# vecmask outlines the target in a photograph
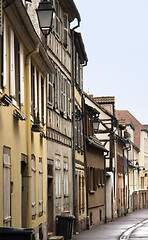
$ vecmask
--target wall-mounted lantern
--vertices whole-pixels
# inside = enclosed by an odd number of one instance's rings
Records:
[[[97,115],[93,118],[92,123],[94,132],[97,133],[99,129],[100,121]]]
[[[43,0],[43,1],[39,3],[39,7],[36,10],[37,15],[40,29],[44,36],[47,38],[47,35],[49,35],[52,29],[53,25],[53,21],[55,14],[55,9],[54,9],[52,4],[48,1],[47,0]]]

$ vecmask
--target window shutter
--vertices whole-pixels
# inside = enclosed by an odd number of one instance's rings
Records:
[[[14,55],[15,57],[14,48],[14,33],[12,29],[10,29],[10,94],[11,96],[15,96],[15,59]]]
[[[36,189],[35,174],[36,170],[35,165],[35,157],[33,154],[31,157],[31,163],[32,177],[32,215],[33,217],[36,213],[35,207],[36,205],[36,200],[35,196],[36,192],[35,189]]]
[[[11,223],[11,205],[10,207],[11,202],[11,198],[10,183],[11,179],[10,178],[10,170],[11,166],[10,161],[10,156],[7,154],[3,154],[3,186],[4,198],[4,202],[3,200],[4,204],[4,226],[6,227],[10,227]]]
[[[47,87],[47,92],[48,90],[47,95],[48,103],[51,104],[52,104],[53,100],[53,76],[55,76],[51,73],[47,75],[47,82],[48,86]]]
[[[68,42],[68,15],[66,14],[64,14],[64,36],[63,43],[65,48],[67,48]]]
[[[6,17],[4,14],[4,19],[3,34],[3,52],[4,50],[3,55],[3,87],[6,87],[6,62],[7,58],[6,43]]]
[[[101,181],[100,174],[101,172],[99,168],[98,171],[98,187],[101,183]]]
[[[42,76],[41,78],[41,120],[44,125],[45,123],[45,106],[44,102],[45,104],[45,98],[44,100],[45,96],[45,91],[44,84],[45,86],[44,82],[44,78]]]
[[[34,86],[35,96],[35,108],[34,113],[35,111],[35,116],[37,116],[38,104],[38,96],[37,83],[37,71],[35,66],[34,69],[34,80],[35,88]]]
[[[91,189],[91,180],[90,171],[90,167],[87,167],[87,181],[88,191],[92,190]]]
[[[81,175],[79,175],[79,212],[81,212],[81,203],[82,205],[81,200]]]
[[[68,117],[71,117],[71,112],[70,99],[70,84],[71,83],[67,82],[67,111]]]
[[[65,114],[66,112],[66,80],[64,77],[63,82],[63,110]]]
[[[41,117],[42,101],[41,100],[41,74],[39,71],[39,79],[38,77],[39,83],[39,120],[41,121],[42,120]]]
[[[81,119],[81,151],[85,150],[84,149],[84,145],[83,136],[83,121]]]
[[[43,171],[42,158],[39,158],[39,213],[42,213],[43,211]]]
[[[20,104],[24,105],[24,60],[23,47],[22,43],[20,43]]]
[[[97,177],[96,172],[97,169],[93,168],[93,190],[96,191],[97,190],[96,177]]]
[[[59,109],[59,73],[57,70],[56,74],[55,83],[55,109]]]
[[[78,144],[78,122],[75,118],[75,145],[77,148]]]
[[[82,176],[82,209],[84,213],[85,202],[85,198],[84,185],[85,182],[84,179],[85,181],[84,176]]]
[[[78,147],[80,151],[80,143],[81,135],[81,131],[80,126],[81,128],[81,123],[82,122],[78,121]]]

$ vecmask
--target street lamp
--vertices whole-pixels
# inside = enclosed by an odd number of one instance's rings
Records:
[[[93,129],[95,133],[98,132],[99,128],[100,121],[97,115],[93,118],[92,122],[93,126]]]
[[[46,0],[42,0],[44,1],[40,2],[38,8],[36,10],[37,15],[40,29],[44,36],[47,38],[47,35],[49,35],[52,29],[53,25],[53,21],[55,14],[55,10],[52,5],[51,3]]]

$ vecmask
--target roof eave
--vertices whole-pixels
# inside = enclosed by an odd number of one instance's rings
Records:
[[[13,26],[14,30],[16,31],[18,35],[28,52],[30,52],[34,51],[37,46],[39,47],[39,54],[33,55],[33,58],[36,62],[39,67],[42,66],[42,73],[46,75],[46,74],[51,72],[55,72],[55,69],[48,55],[47,54],[45,49],[40,39],[35,30],[27,12],[21,0],[15,0],[10,6],[3,10],[9,20]]]

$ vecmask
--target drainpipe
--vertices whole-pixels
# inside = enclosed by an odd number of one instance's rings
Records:
[[[72,153],[72,159],[73,175],[73,215],[76,216],[76,192],[75,185],[76,187],[75,180],[75,87],[74,70],[74,30],[80,26],[80,21],[81,20],[77,19],[78,20],[78,24],[73,28],[72,29],[72,95],[73,111],[73,116],[72,120],[73,128],[73,136]],[[76,227],[75,225],[74,227]]]
[[[27,147],[28,165],[28,212],[27,227],[30,228],[31,228],[32,222],[32,215],[31,198],[31,164],[31,131],[30,114],[30,80],[29,75],[30,57],[35,54],[39,53],[39,47],[37,47],[35,51],[30,52],[26,57],[25,66],[26,64],[26,103],[27,107],[26,111],[27,115]]]
[[[126,205],[125,192],[125,159],[124,152],[126,148],[123,148],[123,152],[124,166],[123,179],[123,193],[124,207],[124,216],[126,216]]]
[[[105,187],[104,192],[104,197],[105,211],[105,223],[107,223],[107,210],[106,197],[106,159],[108,156],[109,152],[107,152],[105,156],[104,154],[104,185],[105,183],[104,189]]]
[[[83,114],[83,128],[84,144],[84,157],[85,171],[86,187],[86,212],[87,216],[86,221],[86,228],[89,229],[89,217],[88,202],[89,189],[88,176],[88,168],[87,159],[86,144],[86,133],[87,135],[86,130],[86,114],[84,117],[84,114]],[[85,110],[84,96],[82,99],[82,103],[83,113],[86,111]]]

